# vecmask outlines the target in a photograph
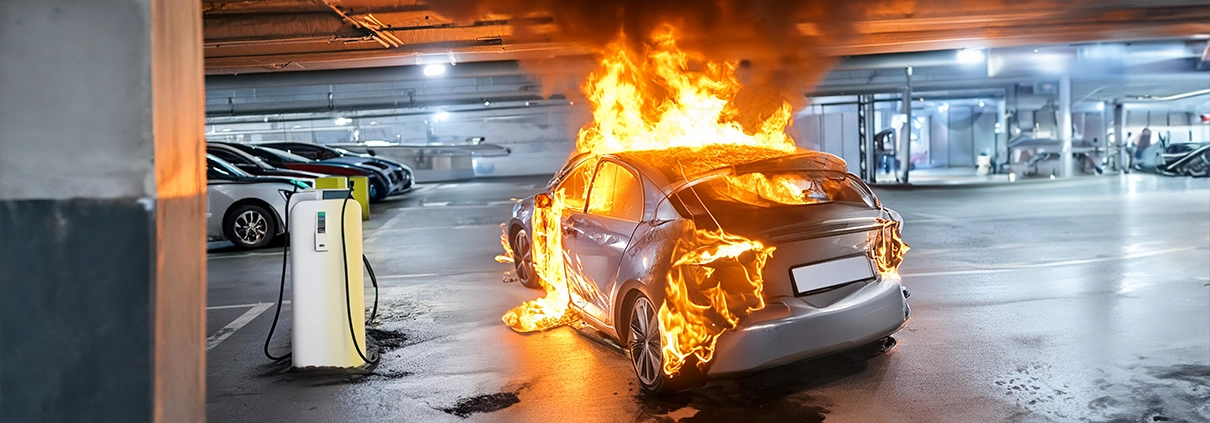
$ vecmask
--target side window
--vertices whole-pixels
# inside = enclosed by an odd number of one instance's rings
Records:
[[[605,216],[637,222],[642,220],[644,201],[641,184],[635,175],[628,170],[614,163],[604,162],[599,168],[596,176],[593,180],[589,196],[587,213]]]
[[[598,160],[594,158],[586,160],[571,170],[554,190],[565,199],[564,207],[569,210],[579,211],[583,211],[587,199],[588,189],[588,185],[592,178],[593,171],[595,170]]]
[[[207,159],[207,179],[232,179],[235,177],[228,172],[215,162],[212,160]]]
[[[208,153],[213,155],[219,158],[227,161],[233,164],[238,164],[236,165],[247,162],[242,158],[230,152],[216,149],[217,150],[208,151]]]

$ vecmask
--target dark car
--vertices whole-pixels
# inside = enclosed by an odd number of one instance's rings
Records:
[[[678,373],[671,373],[662,353],[670,333],[656,316],[671,304],[700,310],[706,299],[726,295],[725,305],[745,307],[760,303],[759,311],[729,323],[722,313],[699,313],[696,329],[733,327],[716,338],[712,354],[682,368],[701,370],[706,377],[729,377],[881,341],[902,328],[910,318],[906,293],[895,270],[902,244],[895,246],[902,217],[881,205],[871,189],[846,170],[843,160],[825,153],[805,152],[763,159],[757,152],[711,146],[696,151],[681,149],[574,156],[552,180],[548,192],[519,201],[506,228],[519,280],[526,286],[565,281],[571,309],[587,323],[626,348],[642,391],[656,393],[676,390]],[[764,276],[763,287],[746,297],[713,286],[741,286],[752,278],[754,268]],[[722,240],[747,246],[725,254],[721,248],[694,249],[701,241],[712,247]],[[560,264],[552,265],[539,261],[542,244],[561,246],[551,254]],[[534,218],[535,214],[554,216],[558,223]],[[540,271],[554,266],[563,268],[549,272],[551,282]],[[551,243],[549,232],[561,233],[561,240]],[[669,165],[670,156],[684,159]]]
[[[326,174],[275,167],[268,164],[263,160],[231,146],[222,144],[207,143],[207,153],[225,161],[254,176],[276,176],[294,178],[314,179],[326,176]]]
[[[375,202],[383,201],[390,193],[391,184],[382,173],[349,164],[317,161],[272,148],[256,145],[233,143],[213,143],[232,147],[255,157],[259,158],[269,165],[274,167],[339,176],[367,176],[369,183],[370,201]]]
[[[364,166],[379,168],[387,172],[392,182],[399,184],[399,192],[412,188],[414,180],[412,169],[406,165],[397,161],[372,155],[357,153],[341,148],[301,142],[270,142],[257,145],[260,145],[278,149],[315,160],[338,161]]]

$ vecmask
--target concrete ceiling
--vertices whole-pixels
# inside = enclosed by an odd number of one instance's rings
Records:
[[[399,66],[452,61],[456,63],[517,60],[588,55],[590,49],[561,41],[558,22],[539,11],[521,18],[500,15],[473,22],[455,22],[431,10],[424,2],[412,0],[203,0],[205,62],[207,75]],[[885,0],[882,7],[864,9],[840,42],[833,42],[819,49],[827,56],[843,56],[940,50],[968,47],[1003,47],[1037,44],[1186,37],[1197,34],[1210,34],[1210,9],[1205,0],[1055,0],[1047,2],[998,2],[931,0]],[[811,22],[799,25],[800,38],[785,41],[810,43],[814,36]]]

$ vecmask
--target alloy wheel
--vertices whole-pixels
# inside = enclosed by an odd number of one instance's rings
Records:
[[[650,386],[655,385],[661,376],[663,366],[660,333],[656,313],[649,299],[644,296],[639,296],[632,308],[629,325],[629,337],[628,348],[631,360],[637,375],[644,386]]]
[[[244,244],[253,245],[257,244],[266,237],[269,225],[267,220],[264,215],[254,210],[247,210],[235,217],[234,224],[234,233]]]
[[[524,230],[520,230],[514,238],[514,252],[518,257],[516,258],[517,262],[516,270],[518,278],[522,281],[527,282],[531,281],[531,278],[535,277],[533,269],[533,254],[528,235]]]

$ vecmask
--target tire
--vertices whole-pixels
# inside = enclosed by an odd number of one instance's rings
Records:
[[[643,294],[639,293],[635,297],[628,310],[625,337],[627,355],[635,372],[642,392],[651,395],[659,395],[673,393],[702,385],[705,379],[698,368],[696,360],[687,360],[675,376],[668,376],[663,372],[662,335],[659,327],[657,310],[652,302]]]
[[[383,201],[389,194],[385,185],[377,180],[371,180],[369,183],[369,201],[375,203]]]
[[[513,236],[511,243],[513,250],[515,268],[517,277],[522,285],[528,288],[535,289],[541,289],[541,285],[533,265],[532,241],[524,229],[519,229]]]
[[[270,245],[276,236],[277,224],[272,214],[265,208],[259,205],[251,204],[245,204],[234,208],[228,213],[223,226],[225,237],[238,248],[245,249],[261,248]]]

